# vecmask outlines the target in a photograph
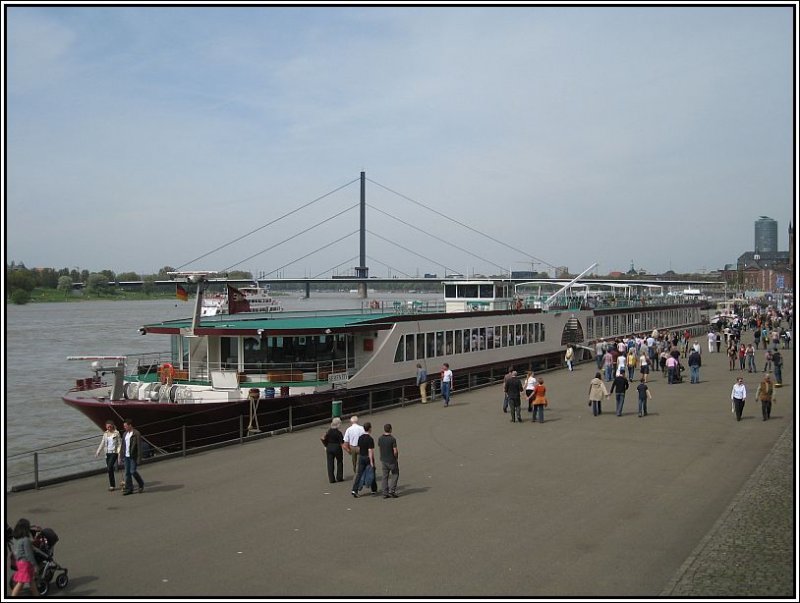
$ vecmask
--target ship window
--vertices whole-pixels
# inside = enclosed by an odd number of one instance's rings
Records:
[[[434,358],[436,354],[435,353],[435,346],[434,333],[430,332],[425,334],[426,340],[426,358]]]
[[[444,293],[446,298],[456,298],[457,296],[456,289],[456,285],[452,284],[446,284],[445,287]]]
[[[525,322],[522,326],[522,343],[525,344],[529,343],[529,324]]]
[[[459,354],[463,353],[462,340],[462,330],[458,329],[454,331],[455,354]]]
[[[478,298],[478,285],[458,285],[458,296],[462,298]]]
[[[499,343],[498,347],[506,347],[507,345],[508,329],[507,325],[502,325],[499,332],[500,338],[498,343]]]
[[[495,327],[488,327],[486,330],[486,337],[487,349],[494,349],[494,337]]]
[[[416,336],[416,359],[424,359],[425,357],[424,334],[418,333]]]
[[[486,350],[486,331],[485,327],[478,328],[478,350]]]
[[[445,332],[445,355],[449,355],[453,353],[453,332],[449,330]]]
[[[470,352],[470,330],[465,328],[462,332],[463,349],[464,353]]]
[[[542,324],[540,324],[540,329],[541,341],[545,341],[545,326],[542,322]]]
[[[479,286],[479,297],[483,298],[487,298],[491,299],[493,296],[493,290],[494,288],[492,284],[483,284]]]
[[[436,334],[436,356],[444,356],[444,332],[439,330]]]
[[[415,355],[414,334],[407,334],[405,337],[406,341],[405,342],[406,353],[405,360],[415,360]]]
[[[221,358],[224,368],[231,369],[238,369],[238,338],[230,337],[220,337]]]
[[[398,342],[394,359],[394,362],[400,362],[404,360],[404,338],[401,336]]]

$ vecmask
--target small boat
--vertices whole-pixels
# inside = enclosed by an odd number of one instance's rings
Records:
[[[260,313],[267,312],[282,312],[283,308],[279,301],[270,295],[269,287],[262,287],[256,284],[252,286],[236,288],[228,285],[225,293],[205,293],[202,299],[201,316],[214,316],[222,314],[228,314],[246,312]],[[230,312],[231,306],[230,300],[234,300],[234,312]]]
[[[415,383],[417,362],[426,368],[433,380],[445,361],[454,371],[457,390],[496,382],[512,367],[537,371],[562,366],[565,346],[570,343],[576,351],[576,361],[594,357],[595,342],[657,329],[680,330],[702,324],[700,302],[656,294],[644,285],[623,290],[619,284],[608,284],[611,295],[589,289],[575,279],[548,296],[537,283],[530,288],[501,279],[444,280],[441,301],[366,305],[352,310],[209,314],[202,313],[205,273],[174,273],[198,284],[194,316],[144,325],[139,331],[147,336],[163,335],[169,339],[168,352],[139,355],[103,356],[75,356],[70,359],[91,361],[92,376],[79,379],[62,401],[83,413],[102,430],[106,419],[130,418],[154,447],[166,450],[195,447],[238,438],[247,433],[279,430],[329,420],[335,403],[344,415],[395,405],[420,395]]]

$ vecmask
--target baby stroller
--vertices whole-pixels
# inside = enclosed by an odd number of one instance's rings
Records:
[[[59,590],[64,588],[69,584],[68,570],[57,563],[54,558],[54,548],[59,539],[53,529],[31,525],[31,532],[37,564],[37,572],[36,585],[40,595],[46,595],[49,590],[50,584],[56,573],[55,582]],[[12,528],[6,527],[6,545],[10,554],[10,567],[12,571],[16,571],[16,560],[13,553],[12,544]],[[15,584],[12,574],[9,583],[12,589]]]
[[[683,383],[684,379],[683,373],[686,369],[681,363],[677,363],[675,374],[674,380],[675,379],[674,383]]]

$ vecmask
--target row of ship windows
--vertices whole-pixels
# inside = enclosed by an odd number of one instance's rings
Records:
[[[591,340],[650,331],[654,328],[662,329],[674,326],[698,323],[700,319],[700,310],[696,307],[690,307],[631,313],[620,315],[612,315],[600,317],[590,317],[586,319],[586,339]]]
[[[473,328],[410,334],[401,337],[397,345],[394,362],[401,362],[446,356],[545,341],[545,325],[541,323],[523,323],[519,324]]]

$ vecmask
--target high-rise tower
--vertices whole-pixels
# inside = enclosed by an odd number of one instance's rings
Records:
[[[777,253],[778,249],[777,222],[766,216],[761,216],[755,223],[755,242],[754,249],[755,253]]]

